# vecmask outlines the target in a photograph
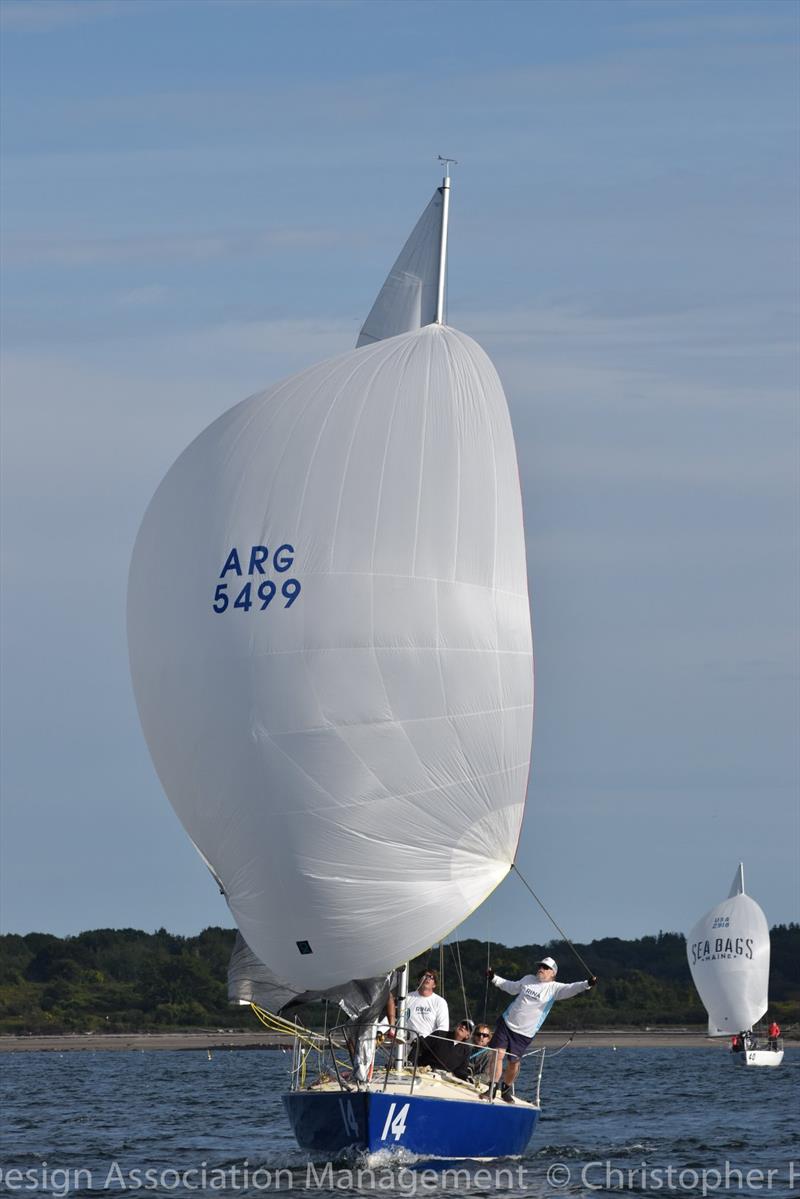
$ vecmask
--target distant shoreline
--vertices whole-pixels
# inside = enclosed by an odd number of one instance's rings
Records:
[[[272,1050],[290,1046],[291,1042],[279,1034],[266,1032],[256,1033],[203,1030],[196,1032],[182,1032],[111,1034],[103,1033],[48,1035],[0,1035],[0,1052],[37,1052],[194,1051]],[[728,1038],[709,1038],[701,1031],[612,1030],[579,1031],[570,1042],[569,1048],[707,1048],[717,1050],[728,1049]],[[572,1034],[567,1030],[539,1035],[536,1043],[552,1050],[560,1049]],[[800,1041],[792,1039],[784,1042],[787,1048],[800,1045]]]

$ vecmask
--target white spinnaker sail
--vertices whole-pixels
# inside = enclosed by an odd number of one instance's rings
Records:
[[[387,277],[369,313],[356,343],[358,347],[418,329],[435,321],[439,272],[443,201],[442,188],[438,188],[416,224]]]
[[[742,865],[735,876],[729,897],[702,917],[687,937],[687,952],[693,980],[709,1017],[709,1036],[729,1036],[751,1028],[767,1011],[770,950],[769,931],[765,916],[758,904],[744,892]]]
[[[515,451],[505,397],[492,364],[476,342],[450,328],[433,325],[324,362],[236,406],[207,428],[173,464],[148,508],[135,547],[129,582],[128,631],[134,687],[145,736],[164,788],[189,834],[218,877],[236,921],[251,950],[293,989],[318,989],[384,972],[438,940],[470,913],[506,875],[517,847],[529,766],[532,716],[532,658],[521,504]]]

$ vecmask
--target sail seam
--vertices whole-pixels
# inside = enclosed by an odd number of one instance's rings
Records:
[[[265,392],[258,393],[241,403],[245,405],[252,402],[252,409],[233,436],[232,443],[227,455],[228,460],[232,457],[234,448],[244,441],[248,432],[266,405],[275,406],[281,401],[278,415],[282,414],[289,406],[293,397],[301,388],[306,377],[320,368],[312,366],[297,376],[288,379]],[[246,472],[242,472],[235,489],[231,512],[237,511],[239,500],[245,485]],[[229,526],[225,529],[225,541],[230,542],[231,530]],[[259,450],[265,433],[255,442]],[[218,419],[223,422],[229,414],[224,414]],[[275,420],[274,415],[270,424]]]
[[[484,408],[487,413],[486,425],[491,443],[491,458],[494,486],[494,531],[492,573],[492,588],[495,589],[497,571],[498,522],[499,516],[499,502],[496,441],[491,419],[492,406],[488,401],[480,369],[472,351],[472,344],[469,339],[463,339],[455,329],[454,335],[466,353],[473,367]]]
[[[297,512],[297,525],[298,531],[301,526],[306,496],[316,457],[326,429],[332,414],[347,387],[358,373],[364,364],[359,360],[353,365],[353,369],[347,373],[346,377],[337,385],[332,399],[321,423],[314,446],[309,458]]]
[[[387,458],[400,396],[400,389],[398,385],[395,397],[385,443],[379,483],[370,564],[370,634],[374,644],[375,635],[375,558],[377,545]],[[395,713],[390,697],[382,665],[377,653],[377,647],[373,644],[372,649],[373,662],[381,684],[388,712]],[[420,344],[430,352],[429,343],[419,343],[416,338],[410,338],[398,347],[401,357],[405,357],[404,367],[411,357],[413,350]],[[403,734],[407,738],[410,749],[420,768],[424,771],[425,767],[417,749],[404,729]]]
[[[323,392],[328,376],[324,370],[319,368],[319,380],[313,388],[307,402],[303,405],[292,422],[279,456],[274,466],[261,522],[262,541],[266,540],[266,531],[272,504],[272,499],[282,466],[299,424]],[[262,658],[255,652],[257,631],[255,625],[250,628],[249,643],[249,663],[248,680],[251,696],[256,692],[256,673]],[[263,442],[270,436],[274,422],[269,420],[265,425],[262,436],[251,448],[251,460],[259,458]],[[281,409],[281,415],[289,407],[290,393]],[[228,540],[232,540],[232,530],[228,530]],[[324,788],[320,788],[323,794],[329,794]],[[319,699],[315,694],[314,698],[319,706]]]
[[[419,465],[419,473],[416,508],[414,535],[411,570],[412,577],[416,575],[416,565],[423,484],[425,453],[425,446],[427,433],[428,411],[430,399],[430,388],[432,353],[432,345],[427,356],[422,428],[420,440]]]
[[[301,409],[291,426],[276,464],[274,468],[265,507],[262,528],[265,534],[275,488],[282,466],[299,426],[312,406],[318,401],[326,386],[332,377],[322,369],[326,364],[321,364],[321,378],[317,386],[313,389],[308,401]],[[338,386],[330,403],[315,444],[306,473],[303,489],[297,511],[296,526],[299,532],[306,491],[311,474],[313,463],[325,426],[344,389],[359,369],[365,367],[373,355],[368,353],[364,355],[347,371],[345,380]],[[252,667],[256,666],[260,656],[254,652],[255,644],[255,628],[252,629],[250,639],[250,650],[252,657]],[[314,681],[306,670],[306,675],[315,700],[319,708],[323,707],[314,685]],[[344,355],[337,365],[337,372],[349,359],[349,355]],[[269,430],[269,425],[265,431],[265,437]],[[251,689],[253,674],[251,670]]]
[[[339,363],[335,360],[327,360],[299,376],[298,379],[304,381],[305,377],[313,372],[318,371],[321,376],[320,381],[312,391],[307,402],[299,411],[289,430],[279,455],[272,469],[272,476],[264,510],[262,529],[265,529],[279,475],[298,425],[316,400],[330,378],[330,369],[335,365],[339,365],[348,359],[349,354],[340,355]],[[268,422],[261,439],[252,448],[252,457],[257,458],[262,454],[262,442],[272,435],[272,422]],[[370,355],[364,355],[359,365],[363,365]],[[293,393],[289,394],[284,408],[288,406],[288,400]]]
[[[417,801],[426,796],[439,792],[445,792],[464,787],[465,785],[481,783],[489,779],[511,774],[527,769],[528,763],[527,757],[522,762],[493,771],[477,775],[473,775],[447,783],[437,784],[429,788],[423,788],[402,793],[392,792],[382,796],[373,796],[346,802],[338,802],[331,796],[336,806],[332,813],[328,808],[317,808],[288,809],[275,812],[274,816],[303,815],[329,816],[331,820],[344,810],[360,808],[387,800],[396,801]],[[351,835],[374,841],[375,836],[350,828],[346,831]]]
[[[457,583],[458,561],[458,549],[461,523],[460,518],[462,462],[460,437],[455,438],[457,457],[455,519],[452,580]],[[456,374],[452,353],[446,337],[442,341],[447,359],[449,370]],[[484,586],[484,584],[470,584],[477,586]]]
[[[335,549],[341,515],[341,511],[353,449],[365,410],[373,388],[382,371],[387,370],[390,362],[393,366],[397,357],[402,354],[405,345],[397,346],[393,353],[387,356],[374,373],[369,385],[365,390],[364,398],[356,420],[352,435],[347,449],[337,503],[336,514],[331,537],[330,568],[328,572],[323,572],[332,575],[343,575],[356,572],[337,572],[332,569],[335,553]],[[313,572],[309,572],[308,577],[313,577]],[[366,574],[368,572],[357,572]]]
[[[257,658],[276,656],[326,654],[344,652],[352,652],[353,650],[399,652],[412,651],[416,653],[461,653],[490,654],[531,657],[529,649],[503,649],[491,647],[484,648],[469,646],[460,646],[422,645],[418,643],[413,646],[400,644],[378,643],[369,644],[325,645],[287,649],[259,649],[255,655]]]
[[[440,589],[441,583],[437,582],[434,592],[435,596],[435,620],[437,651],[436,658],[443,695],[444,704],[446,709],[450,707],[442,659],[442,653],[440,623]],[[457,742],[461,759],[468,763],[469,757],[460,730],[453,721],[454,714],[450,712],[448,722]],[[460,366],[455,362],[446,335],[440,339],[444,346],[450,373],[455,376],[461,375]],[[459,446],[459,505],[461,496],[460,487],[461,460],[460,453],[460,438],[456,437],[456,441]],[[458,533],[456,537],[455,560],[455,570],[458,566]],[[459,514],[457,509],[457,528],[460,532],[460,525]],[[455,416],[457,422],[461,415],[456,408]]]
[[[338,571],[309,570],[305,572],[305,578],[322,577],[356,577],[398,579],[416,582],[427,582],[468,587],[476,587],[502,595],[510,596],[527,602],[529,598],[527,592],[520,592],[492,586],[486,583],[454,578],[392,572],[380,570],[360,571],[354,570]]]
[[[418,723],[430,723],[442,720],[465,719],[529,710],[533,704],[523,704],[506,707],[497,707],[452,714],[430,715],[421,717],[367,720],[342,723],[329,722],[325,724],[304,726],[295,729],[271,730],[268,735],[272,740],[276,737],[293,736],[303,733],[364,729],[383,726],[394,727]]]
[[[296,768],[313,786],[315,790],[328,798],[338,809],[340,805],[334,794],[320,784],[318,780],[301,766],[293,756],[277,742],[272,734],[259,725],[253,730],[258,734],[262,734],[266,740]],[[284,815],[288,812],[275,812],[274,815]]]

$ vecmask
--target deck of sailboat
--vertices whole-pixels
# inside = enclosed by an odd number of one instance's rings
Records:
[[[479,1084],[460,1080],[447,1073],[421,1068],[412,1079],[411,1072],[400,1075],[392,1074],[386,1082],[383,1074],[358,1087],[346,1081],[344,1089],[334,1077],[312,1083],[305,1090],[315,1093],[383,1093],[397,1097],[406,1097],[412,1095],[416,1098],[463,1101],[487,1104],[488,1100],[482,1098],[487,1088],[485,1082]],[[538,1105],[515,1095],[515,1107],[539,1110]],[[492,1102],[506,1108],[511,1106],[501,1099],[499,1086]]]
[[[425,1159],[488,1159],[518,1156],[525,1151],[540,1115],[539,1106],[521,1099],[509,1105],[498,1096],[492,1103],[480,1098],[485,1088],[435,1071],[381,1074],[359,1089],[347,1079],[344,1084],[354,1089],[345,1091],[337,1078],[327,1078],[304,1089],[288,1092],[281,1097],[300,1148],[329,1157],[344,1153],[385,1151],[409,1153]]]

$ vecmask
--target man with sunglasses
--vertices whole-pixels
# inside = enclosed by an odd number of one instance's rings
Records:
[[[419,1065],[446,1071],[465,1081],[469,1076],[469,1060],[472,1047],[470,1039],[474,1026],[472,1019],[465,1018],[456,1025],[454,1029],[429,1035],[420,1045]]]
[[[494,1056],[488,1048],[492,1033],[490,1029],[484,1024],[478,1024],[474,1030],[471,1043],[472,1047],[469,1059],[469,1076],[475,1084],[484,1082],[489,1083],[493,1080],[493,1064]]]
[[[409,993],[406,1000],[406,1027],[414,1031],[422,1038],[439,1031],[446,1032],[449,1027],[449,1010],[446,1000],[433,993],[439,979],[435,970],[426,970],[421,973],[416,990]],[[387,1015],[391,1026],[396,1025],[396,1004],[394,996],[390,995],[387,1007]]]
[[[502,1098],[509,1103],[514,1103],[513,1084],[519,1072],[521,1061],[533,1038],[545,1021],[554,1002],[573,997],[586,991],[597,983],[596,977],[568,984],[554,982],[558,967],[553,957],[545,957],[537,964],[535,975],[528,975],[517,981],[502,979],[490,966],[486,972],[487,977],[499,988],[516,997],[498,1020],[489,1047],[497,1050],[493,1083],[497,1083],[503,1074]],[[493,1089],[491,1085],[483,1097],[490,1097]],[[508,1057],[503,1073],[503,1058]]]

